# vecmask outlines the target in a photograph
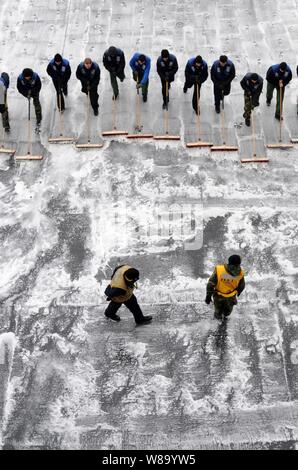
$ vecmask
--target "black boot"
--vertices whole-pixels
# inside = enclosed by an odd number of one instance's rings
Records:
[[[143,316],[143,318],[142,318],[136,322],[139,325],[151,322],[152,318],[152,316]]]

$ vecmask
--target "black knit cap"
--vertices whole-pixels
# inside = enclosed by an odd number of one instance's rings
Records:
[[[201,56],[199,55],[197,56],[196,56],[195,60],[195,64],[202,64],[203,60]]]
[[[287,66],[286,62],[281,62],[279,66],[280,70],[285,71],[287,67]]]
[[[226,63],[228,61],[228,57],[225,55],[221,55],[219,59],[221,61],[219,62]]]
[[[58,52],[54,57],[54,61],[58,63],[61,62],[62,62],[62,57]]]
[[[139,271],[137,269],[133,268],[129,268],[125,273],[124,275],[127,281],[132,282],[136,282],[139,278]]]
[[[108,55],[111,56],[115,56],[117,55],[117,51],[116,47],[112,46],[110,46],[108,50]]]
[[[140,54],[139,58],[138,59],[139,61],[144,62],[145,62],[146,58],[145,60],[145,55],[144,54]]]
[[[30,77],[30,79],[33,75],[33,70],[29,68],[25,68],[22,73],[25,78],[28,77]]]
[[[254,81],[257,81],[258,79],[258,74],[254,73],[252,73],[250,79]]]
[[[241,259],[239,255],[234,255],[236,254],[229,256],[228,263],[229,265],[238,266],[241,264]]]
[[[161,52],[161,57],[164,58],[169,58],[169,51],[167,49],[163,49]]]

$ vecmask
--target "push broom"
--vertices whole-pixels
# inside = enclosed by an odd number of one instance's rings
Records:
[[[141,124],[141,114],[140,101],[140,97],[139,88],[137,87],[136,107],[136,123],[135,130],[139,132],[139,133],[131,134],[127,134],[126,137],[130,139],[145,138],[152,138],[154,134],[146,133],[142,134],[141,132],[143,127]]]
[[[87,95],[87,143],[78,144],[78,142],[75,146],[79,149],[85,149],[102,148],[103,146],[103,144],[99,143],[91,143],[90,130],[90,103],[89,94],[89,90],[88,88]]]
[[[199,96],[199,84],[197,83],[194,85],[196,86],[197,102],[197,129],[198,141],[186,143],[186,147],[190,148],[197,147],[212,147],[214,143],[210,142],[205,142],[201,140],[201,132],[200,115]]]
[[[281,149],[285,149],[292,148],[294,147],[293,143],[289,143],[287,144],[282,142],[282,131],[283,111],[283,105],[282,92],[282,88],[280,85],[279,89],[280,105],[280,117],[279,122],[280,120],[279,127],[279,143],[271,144],[267,144],[267,148],[276,149],[276,148]]]
[[[59,137],[52,137],[48,139],[48,142],[51,143],[63,144],[64,143],[72,143],[76,140],[74,137],[70,137],[64,136],[64,118],[63,113],[61,107],[61,90],[60,88],[58,96],[59,104],[59,121],[60,133]]]
[[[11,155],[15,154],[16,150],[17,149],[10,149],[5,147],[5,138],[4,125],[2,128],[2,136],[0,148],[0,155],[1,153],[6,154],[11,154]],[[7,109],[6,96],[5,98],[5,106]]]
[[[256,141],[255,130],[254,111],[254,109],[252,109],[251,114],[252,134],[253,155],[254,156],[250,159],[241,159],[241,163],[256,163],[269,162],[269,159],[268,159],[264,157],[257,157]]]
[[[166,104],[164,112],[164,123],[165,135],[155,135],[152,137],[156,140],[180,140],[180,136],[178,135],[169,135],[169,120],[168,113],[169,115],[168,106],[169,99],[168,81],[166,81]]]
[[[127,131],[119,130],[117,130],[116,123],[117,107],[116,102],[116,98],[114,94],[113,99],[112,107],[113,123],[113,130],[109,131],[106,131],[102,132],[102,136],[112,136],[127,135],[128,133]]]
[[[217,146],[213,146],[211,147],[211,151],[238,151],[238,146],[230,146],[226,144],[226,140],[225,123],[224,104],[224,96],[222,96],[222,103],[221,122],[221,131],[222,141],[223,141],[222,145]]]
[[[42,160],[44,156],[40,155],[33,155],[32,152],[32,138],[31,119],[31,110],[30,103],[31,97],[28,97],[28,150],[26,155],[19,155],[15,156],[15,160]]]

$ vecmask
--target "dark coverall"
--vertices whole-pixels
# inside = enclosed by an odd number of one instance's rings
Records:
[[[115,56],[110,56],[107,49],[103,56],[103,63],[105,68],[109,71],[111,84],[115,98],[119,95],[119,90],[117,80],[117,76],[122,83],[125,78],[124,70],[125,68],[125,59],[124,52],[120,48],[116,48],[117,52]]]
[[[278,90],[277,91],[277,96],[275,116],[276,118],[280,118],[280,92],[281,90],[281,98],[283,102],[285,90],[286,85],[291,81],[292,77],[292,73],[289,65],[283,73],[280,69],[280,64],[276,64],[271,66],[268,70],[266,75],[267,85],[267,92],[266,96],[267,104],[270,104],[273,96],[274,89]],[[283,88],[282,86],[280,91],[279,82],[281,79],[283,83]]]
[[[168,83],[168,91],[170,87],[170,83],[174,81],[176,72],[178,71],[178,63],[176,57],[172,54],[170,54],[168,59],[166,62],[161,55],[157,60],[157,72],[160,77],[162,86],[162,90],[163,102],[166,105],[169,99],[168,99],[166,87],[166,83]]]
[[[52,58],[47,67],[47,71],[48,75],[52,78],[53,84],[56,90],[57,94],[57,101],[58,109],[62,111],[65,109],[65,103],[63,93],[66,97],[68,93],[68,82],[70,78],[71,74],[71,69],[68,61],[64,58],[59,66]],[[61,109],[59,108],[61,104]]]
[[[188,60],[185,70],[185,76],[184,93],[189,88],[194,87],[192,102],[192,106],[196,113],[198,112],[197,105],[200,97],[200,93],[201,85],[207,80],[208,76],[208,66],[204,59],[200,67],[195,67],[195,57]],[[198,90],[198,97],[197,94],[197,88]]]
[[[81,91],[87,95],[89,92],[90,102],[92,107],[95,112],[97,112],[99,107],[98,100],[99,96],[97,90],[100,79],[100,69],[97,63],[93,62],[90,69],[85,68],[83,61],[78,66],[76,72],[76,77],[81,81],[82,87]]]
[[[23,76],[23,74],[20,74],[17,80],[17,88],[20,93],[25,97],[29,99],[32,97],[33,98],[33,102],[35,109],[37,124],[40,124],[42,117],[42,110],[39,98],[39,93],[41,89],[41,82],[40,78],[37,73],[34,72],[31,78],[27,81]]]
[[[231,90],[231,83],[235,76],[235,68],[233,63],[229,59],[223,67],[220,66],[220,61],[218,60],[213,63],[211,70],[211,79],[214,84],[214,90],[215,106],[218,107],[220,106],[220,102],[223,98],[223,96],[229,95]]]

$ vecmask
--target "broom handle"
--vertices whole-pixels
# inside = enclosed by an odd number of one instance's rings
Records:
[[[90,94],[90,90],[88,87],[87,92],[87,140],[89,144],[90,142],[90,97],[89,92]]]
[[[5,147],[4,142],[5,144],[5,135],[4,131],[3,120],[2,121],[2,133],[1,146],[0,148],[4,148]],[[5,108],[7,108],[7,97],[6,92],[4,97],[5,103]]]
[[[140,129],[140,120],[141,122],[140,113],[140,99],[139,88],[137,88],[137,94],[136,111],[136,115],[137,127],[139,131]],[[136,83],[139,84],[139,81]]]
[[[251,110],[251,116],[252,130],[252,134],[253,152],[253,157],[256,157],[256,145],[255,128],[254,113],[254,109]],[[252,96],[251,98],[251,107],[252,105]]]
[[[166,136],[168,133],[168,92],[169,94],[168,87],[168,81],[166,81],[166,106],[164,116],[164,122]]]
[[[31,97],[29,95],[28,100],[28,151],[28,155],[31,155],[32,153],[32,146],[31,129],[31,114],[30,101]]]
[[[222,97],[222,110],[221,117],[222,133],[223,145],[226,145],[225,136],[226,138],[225,133],[225,124],[224,107],[224,94]]]
[[[282,88],[283,87],[279,86],[280,100],[280,121],[279,138],[279,142],[282,142],[282,123],[283,111],[283,107],[282,92]]]
[[[112,106],[113,122],[113,129],[116,130],[116,103],[115,94],[114,97]]]
[[[64,132],[64,120],[62,110],[62,104],[61,89],[59,86],[58,100],[59,98],[59,108],[60,126],[60,136],[63,136]]]
[[[200,84],[196,83],[197,102],[197,125],[198,137],[198,141],[201,141],[200,121],[200,116],[199,99],[199,85]]]

